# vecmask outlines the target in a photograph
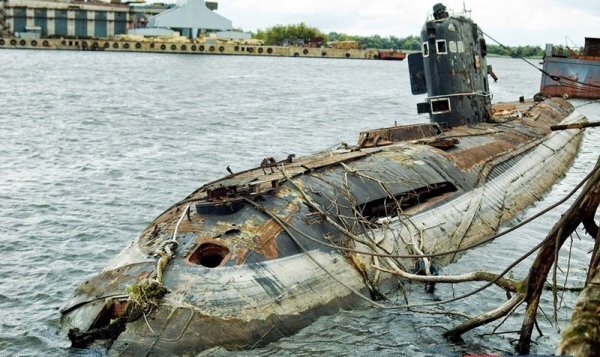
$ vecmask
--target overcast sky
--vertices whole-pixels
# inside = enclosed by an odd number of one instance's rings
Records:
[[[402,37],[419,33],[424,22],[433,5],[439,1],[373,0],[218,0],[219,6],[218,13],[232,20],[234,26],[249,31],[274,25],[304,22],[325,32],[333,31],[359,35],[368,35],[379,34],[383,36],[392,35]],[[583,45],[584,37],[600,37],[600,0],[465,0],[466,8],[472,10],[472,18],[484,31],[499,41],[509,45],[543,45],[547,43],[564,44],[567,36],[578,45]],[[463,9],[463,0],[448,0],[442,2],[450,9],[458,11]]]

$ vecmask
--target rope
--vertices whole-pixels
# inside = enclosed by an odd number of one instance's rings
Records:
[[[555,81],[560,82],[561,79],[582,85],[600,89],[600,85],[596,85],[589,83],[582,82],[578,80],[569,78],[564,76],[553,75],[543,69],[540,68],[523,57],[517,54],[510,48],[501,43],[492,37],[488,34],[482,31],[482,33],[503,48],[508,51],[509,51],[512,56],[522,59],[525,62],[541,72]]]
[[[163,241],[160,245],[155,251],[155,256],[161,256],[157,263],[156,272],[156,281],[162,284],[163,272],[170,259],[175,255],[175,251],[179,244],[177,239],[179,228],[184,218],[187,214],[190,208],[191,204],[188,204],[182,213],[176,224],[172,237],[170,240]]]
[[[493,96],[492,93],[475,92],[472,92],[468,93],[458,93],[442,95],[428,97],[426,98],[430,100],[433,99],[437,99],[450,97],[467,96],[474,96],[489,97],[491,98]]]
[[[178,244],[177,238],[180,226],[184,218],[189,211],[191,204],[188,204],[177,222],[171,239],[162,242],[155,252],[155,255],[160,256],[157,262],[155,273],[155,278],[145,278],[127,288],[127,308],[124,314],[106,326],[94,329],[84,332],[77,328],[69,330],[68,335],[73,347],[84,348],[88,346],[96,340],[105,339],[115,340],[126,328],[126,323],[136,320],[143,316],[147,323],[146,315],[150,313],[159,306],[162,299],[168,292],[162,283],[164,269],[175,254]],[[151,331],[153,329],[148,325]]]

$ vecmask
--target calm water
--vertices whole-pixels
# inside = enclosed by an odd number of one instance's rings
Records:
[[[26,355],[103,354],[97,350],[75,351],[57,332],[60,307],[80,281],[98,271],[165,208],[205,182],[225,175],[228,164],[235,171],[257,166],[264,157],[285,158],[289,153],[306,154],[344,142],[355,143],[359,130],[427,120],[415,114],[418,98],[410,95],[406,62],[393,62],[284,58],[258,58],[1,50],[0,55],[0,307],[0,354],[12,355],[18,353]],[[287,355],[326,353],[333,354],[400,354],[445,355],[469,352],[511,352],[515,334],[481,336],[492,331],[486,327],[466,335],[464,344],[447,343],[440,334],[462,319],[368,308],[324,318],[297,334],[252,353],[259,355],[275,353]],[[523,229],[468,255],[444,270],[447,274],[479,269],[498,271],[539,241],[566,208],[562,207]],[[540,73],[517,59],[490,59],[501,81],[492,85],[496,101],[514,101],[521,95],[531,97],[539,87]],[[600,153],[600,130],[588,132],[583,149],[570,172],[543,200],[522,216],[529,216],[556,201],[585,175]],[[568,286],[582,286],[592,241],[581,232],[581,240],[575,237]],[[505,295],[499,290],[489,290],[472,299],[445,307],[473,314],[500,305]],[[441,299],[473,289],[477,284],[438,289],[434,296],[423,294],[421,286],[411,286],[411,301]],[[534,353],[552,353],[558,334],[543,316],[540,321],[546,335],[535,339]],[[576,295],[567,292],[558,315],[561,326],[568,319]],[[521,310],[498,331],[517,330],[522,317]],[[600,103],[580,108],[593,119],[600,117]],[[544,311],[551,316],[550,296],[545,296]],[[527,269],[523,264],[513,274],[521,278]],[[561,262],[566,270],[566,251]]]

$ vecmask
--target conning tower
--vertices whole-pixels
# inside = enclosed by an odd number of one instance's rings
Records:
[[[488,74],[488,67],[485,59],[487,52],[485,40],[482,31],[471,19],[461,16],[449,16],[446,8],[443,4],[439,3],[433,6],[434,19],[427,21],[421,32],[422,52],[408,55],[412,94],[427,94],[426,102],[417,104],[418,113],[429,113],[431,122],[452,127],[464,125],[469,125],[485,121],[491,117],[491,95],[489,91]]]

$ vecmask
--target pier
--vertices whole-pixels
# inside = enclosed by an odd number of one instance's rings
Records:
[[[158,40],[154,41],[146,39],[141,41],[102,39],[78,39],[46,38],[32,39],[8,37],[1,37],[0,42],[0,49],[20,49],[53,50],[105,51],[116,52],[135,52],[158,53],[230,55],[288,57],[359,59],[378,59],[378,49],[343,49],[320,47],[322,48],[291,46],[277,46],[207,43],[194,41],[182,42]]]

